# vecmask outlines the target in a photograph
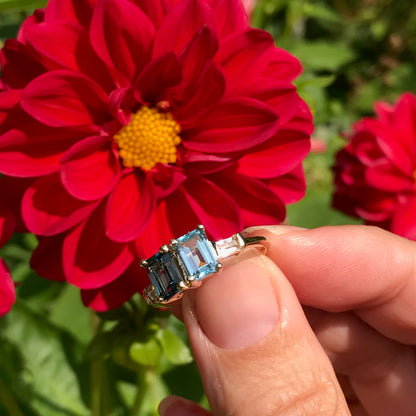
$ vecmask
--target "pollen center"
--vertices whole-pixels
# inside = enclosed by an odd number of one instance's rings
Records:
[[[162,112],[155,108],[142,106],[138,112],[132,115],[130,123],[122,128],[118,133],[114,135],[114,140],[119,148],[119,154],[125,166],[131,168],[136,167],[145,170],[150,170],[158,163],[165,163],[163,164],[175,163],[177,159],[177,147],[181,142],[179,135],[181,128],[170,112]]]

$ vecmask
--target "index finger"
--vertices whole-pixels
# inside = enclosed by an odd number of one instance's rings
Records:
[[[269,226],[246,230],[247,234],[264,235],[267,239],[268,255],[281,269],[293,286],[302,304],[331,312],[337,312],[353,310],[365,321],[384,335],[406,344],[416,344],[416,243],[375,227],[361,226],[330,226],[310,230],[284,226]]]

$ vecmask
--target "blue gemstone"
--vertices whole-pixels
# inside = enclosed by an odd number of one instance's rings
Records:
[[[166,301],[170,299],[180,291],[177,286],[179,282],[184,281],[181,273],[172,256],[171,253],[158,253],[148,260],[148,265],[149,275],[153,285],[155,287],[156,293]]]
[[[177,239],[178,241],[177,249],[180,257],[187,271],[190,276],[195,276],[196,280],[199,280],[216,271],[218,262],[215,252],[211,243],[207,238],[204,231],[199,229],[197,229]]]

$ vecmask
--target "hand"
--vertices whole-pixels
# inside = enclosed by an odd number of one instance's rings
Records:
[[[254,228],[246,232],[251,235],[264,235],[267,239],[267,257],[255,249],[249,249],[224,268],[220,275],[210,278],[199,289],[187,292],[177,313],[183,317],[213,415],[223,416],[319,415],[326,416],[339,415],[416,416],[416,243],[373,227],[355,226],[325,227],[313,230],[282,226]],[[192,402],[172,396],[160,403],[161,416],[207,416],[211,414]]]

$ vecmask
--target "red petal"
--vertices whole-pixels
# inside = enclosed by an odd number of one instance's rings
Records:
[[[40,75],[45,71],[44,67],[31,56],[30,57],[25,46],[13,39],[8,39],[0,52],[1,72],[1,78],[5,85],[9,87],[9,88],[18,89],[24,88],[28,83]]]
[[[391,231],[395,233],[405,237],[409,239],[416,240],[416,222],[415,218],[416,206],[416,199],[413,194],[404,204],[398,206],[395,211],[392,220],[391,227]]]
[[[23,197],[22,202],[22,217],[28,229],[35,234],[47,236],[54,235],[69,229],[87,217],[97,206],[99,202],[87,203],[74,198],[66,191],[62,185],[58,173],[39,178],[28,188]]]
[[[188,149],[204,152],[209,152],[214,154],[219,153],[235,152],[248,149],[257,145],[269,139],[277,130],[279,126],[278,117],[272,109],[266,105],[256,100],[247,98],[240,98],[236,99],[231,99],[222,102],[213,108],[199,121],[198,126],[183,133],[183,145]]]
[[[134,2],[149,18],[152,22],[155,28],[159,27],[166,14],[166,6],[163,5],[164,1],[158,0],[160,1],[138,0],[134,0]]]
[[[171,230],[170,225],[167,219],[167,200],[172,198],[160,200],[150,220],[145,228],[135,241],[136,250],[139,258],[144,259],[150,257],[156,253],[162,245],[169,243],[169,241],[178,235],[175,236]],[[182,215],[176,219],[180,224],[187,216]]]
[[[246,31],[229,37],[220,44],[220,48],[216,57],[215,61],[221,65],[226,75],[227,81],[227,91],[232,91],[238,93],[241,85],[245,85],[250,80],[262,74],[268,66],[270,59],[270,54],[274,47],[274,41],[270,34],[264,31],[256,29],[249,29]]]
[[[214,176],[214,180],[235,202],[239,210],[243,220],[243,228],[251,226],[270,224],[279,224],[284,220],[286,213],[285,207],[281,199],[267,186],[262,181],[227,170],[229,171],[221,172]]]
[[[239,160],[239,165],[238,172],[244,175],[260,178],[272,178],[289,172],[301,163],[310,150],[311,144],[308,136],[294,131],[279,130],[273,138],[253,149]]]
[[[410,177],[405,175],[400,171],[389,161],[382,161],[378,165],[367,168],[365,172],[365,179],[369,185],[375,188],[390,192],[413,192],[414,188],[414,177]]]
[[[114,241],[125,242],[135,239],[143,230],[153,213],[155,206],[155,193],[153,183],[150,176],[142,172],[131,173],[123,177],[118,184],[111,195],[108,202],[106,216],[106,228],[108,237]]]
[[[88,133],[71,129],[53,128],[47,128],[31,119],[27,123],[23,123],[21,129],[11,129],[7,133],[0,137],[0,168],[3,173],[19,177],[30,177],[41,176],[58,171],[61,158],[68,148],[78,139]]]
[[[0,247],[7,243],[10,238],[15,230],[16,224],[16,220],[15,216],[11,210],[7,206],[0,202]]]
[[[139,261],[137,260],[132,262],[131,266],[119,277],[108,285],[95,289],[81,291],[82,300],[84,304],[98,312],[102,312],[119,307],[132,297],[136,293],[141,293],[150,283],[146,270],[141,267]]]
[[[31,257],[30,266],[38,275],[44,278],[55,281],[66,281],[63,269],[62,258],[62,249],[65,233],[50,237],[40,237],[38,246],[34,251]]]
[[[65,21],[73,23],[79,23],[85,26],[89,25],[96,0],[49,0],[45,12],[45,21]]]
[[[63,268],[68,282],[82,289],[94,289],[105,285],[113,281],[124,272],[133,260],[133,255],[128,245],[114,242],[107,237],[105,233],[105,205],[103,204],[89,218],[67,233],[64,240],[63,249]]]
[[[100,86],[90,79],[80,74],[73,72],[62,70],[48,73],[40,76],[26,86],[23,92],[21,104],[24,110],[40,122],[53,127],[85,125],[100,125],[109,120],[109,114],[107,108],[107,96]]]
[[[5,262],[0,258],[0,316],[4,315],[10,311],[16,299],[15,287],[10,275],[10,272]]]
[[[306,184],[303,170],[302,165],[300,165],[291,172],[276,178],[265,180],[266,185],[271,188],[275,194],[286,204],[290,204],[298,201],[304,197],[306,189]]]
[[[48,64],[50,61],[54,63],[57,70],[56,65],[70,68],[76,70],[78,67],[76,61],[76,51],[82,29],[82,27],[74,25],[54,22],[45,22],[33,26],[26,32],[27,42],[34,50],[39,57],[43,64]]]
[[[238,206],[229,196],[229,195],[215,184],[200,177],[193,177],[184,182],[184,188],[186,197],[190,207],[198,218],[200,223],[206,227],[208,233],[215,239],[227,237],[243,229],[243,224]]]
[[[226,88],[226,82],[222,73],[215,63],[211,63],[198,81],[188,93],[187,99],[174,110],[175,117],[180,123],[183,129],[186,129],[199,123],[200,118],[203,118],[206,112],[223,98]]]
[[[282,49],[275,47],[271,55],[270,61],[263,75],[267,77],[272,77],[279,80],[291,82],[301,74],[302,70],[302,66],[297,58],[296,58],[288,52]]]
[[[102,136],[96,136],[87,138],[77,143],[70,148],[63,157],[61,161],[61,180],[68,192],[76,198],[87,201],[101,198],[108,194],[114,187],[119,179],[121,168],[116,154],[112,147],[108,137]]]
[[[242,31],[247,27],[248,21],[246,12],[241,1],[242,0],[207,0],[215,12],[215,16],[217,21],[217,25],[218,31],[221,35],[223,37]]]
[[[138,80],[136,85],[141,93],[142,100],[153,104],[155,105],[167,97],[162,94],[166,94],[167,88],[177,85],[182,80],[182,70],[177,57],[175,53],[169,52],[157,59],[152,61],[143,71]]]
[[[160,56],[169,51],[175,52],[179,55],[185,46],[202,27],[202,26],[207,25],[211,27],[215,27],[215,18],[211,9],[204,1],[194,0],[185,0],[178,3],[169,13],[163,21],[156,36],[153,54],[154,58]]]
[[[186,46],[180,56],[180,61],[183,71],[183,81],[174,91],[174,97],[176,101],[182,101],[186,100],[195,93],[196,84],[209,65],[211,65],[213,59],[218,49],[218,41],[216,36],[212,29],[208,28],[206,25],[201,30],[197,32],[191,40]]]
[[[19,232],[28,232],[28,231],[21,217],[21,203],[23,196],[27,189],[33,182],[33,178],[17,178],[4,175],[0,177],[0,193],[2,200],[1,202],[14,214],[16,221],[16,231]]]
[[[156,171],[152,172],[152,177],[155,187],[155,192],[157,198],[161,199],[173,193],[186,178],[186,177],[182,169],[171,165],[158,164]]]
[[[7,118],[10,112],[13,108],[17,106],[20,101],[21,97],[21,90],[8,90],[0,92],[0,124],[4,122]]]
[[[154,36],[155,30],[149,18],[136,6],[127,0],[99,0],[95,8],[90,30],[90,37],[93,47],[96,52],[106,64],[113,68],[126,77],[132,83],[137,74],[141,71],[150,60],[152,44]]]

